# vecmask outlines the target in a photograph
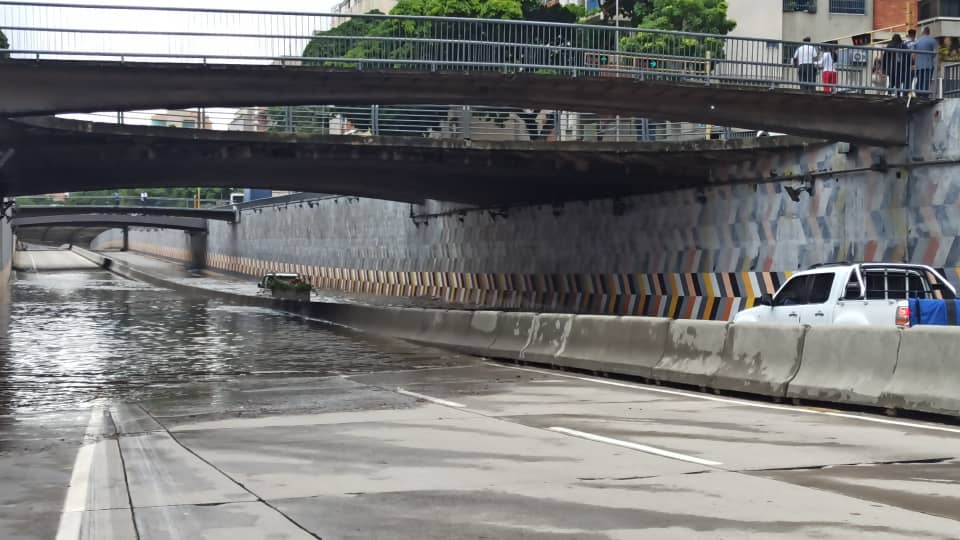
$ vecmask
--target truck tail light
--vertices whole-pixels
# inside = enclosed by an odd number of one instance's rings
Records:
[[[896,325],[898,326],[907,328],[910,327],[910,306],[898,306],[896,314]]]

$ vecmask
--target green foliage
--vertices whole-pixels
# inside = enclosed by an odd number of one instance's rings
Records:
[[[273,279],[270,283],[270,287],[271,291],[282,291],[305,292],[309,292],[312,288],[310,283],[297,279],[293,280]]]
[[[645,14],[639,26],[643,28],[726,35],[737,26],[734,21],[727,19],[727,3],[723,0],[653,0],[649,8],[649,12]]]
[[[9,49],[9,43],[7,38],[1,29],[0,31],[0,49]],[[9,53],[4,52],[0,52],[0,59],[9,58]]]
[[[644,6],[646,11],[640,24],[641,29],[667,30],[711,34],[726,34],[737,25],[734,21],[727,19],[727,3],[722,0],[652,0]],[[621,50],[655,56],[672,56],[719,59],[724,57],[723,42],[717,38],[707,37],[696,37],[667,34],[637,32],[621,39]],[[658,69],[681,72],[705,72],[713,68],[705,62],[686,62],[667,59],[652,59],[658,63]]]
[[[51,198],[46,204],[58,204],[68,206],[113,204],[107,201],[117,193],[122,197],[130,197],[139,198],[141,192],[147,191],[149,197],[148,201],[153,198],[154,203],[161,204],[155,200],[161,198],[172,198],[192,200],[196,195],[196,188],[153,188],[149,189],[135,188],[107,190],[100,190],[70,193],[70,196],[62,200],[55,201]],[[229,195],[232,190],[228,188],[200,188],[201,199],[229,200]],[[31,197],[27,200],[37,201],[37,197]],[[130,205],[129,201],[125,201],[124,205]],[[45,204],[41,199],[38,203]]]

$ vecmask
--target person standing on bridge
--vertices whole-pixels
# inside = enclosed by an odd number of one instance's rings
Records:
[[[120,193],[115,191],[113,195],[114,203],[115,208],[120,206]]]
[[[915,58],[915,76],[917,80],[917,90],[919,95],[926,96],[930,93],[930,85],[935,65],[935,58],[938,47],[938,43],[930,34],[930,28],[928,27],[923,29],[921,38],[914,45],[913,50],[918,54],[914,54]]]
[[[838,81],[838,73],[835,66],[836,58],[833,48],[827,43],[823,48],[817,64],[822,70],[823,91],[828,94],[835,92],[835,86]]]
[[[793,56],[793,64],[798,68],[798,78],[801,89],[810,92],[816,92],[817,64],[818,51],[811,43],[811,37],[805,37],[803,40],[804,44],[799,47],[795,52]]]
[[[883,54],[882,59],[882,69],[889,78],[889,85],[892,90],[892,94],[898,97],[902,97],[907,87],[910,68],[910,54],[899,34],[894,35]]]

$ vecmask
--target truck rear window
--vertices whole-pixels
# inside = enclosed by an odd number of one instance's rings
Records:
[[[923,277],[915,271],[899,269],[872,269],[864,272],[864,279],[866,287],[866,300],[881,300],[886,299],[901,300],[909,298],[919,298],[926,299],[934,297],[932,290]]]

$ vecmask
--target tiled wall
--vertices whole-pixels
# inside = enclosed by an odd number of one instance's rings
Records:
[[[821,143],[794,151],[761,154],[757,159],[714,170],[713,179],[726,184],[699,190],[685,190],[614,200],[601,200],[490,211],[457,211],[453,206],[433,202],[423,206],[355,198],[330,199],[318,203],[243,212],[240,224],[210,223],[206,261],[208,267],[256,276],[268,271],[291,270],[307,274],[317,286],[388,295],[423,296],[493,307],[726,319],[764,292],[771,292],[791,273],[817,263],[836,261],[910,261],[948,268],[947,277],[957,282],[960,255],[960,168],[955,162],[960,156],[960,108],[950,99],[913,122],[909,148],[882,149]],[[174,231],[133,231],[129,234],[132,249],[186,261],[190,249],[185,234]],[[96,241],[101,244],[115,239],[107,232]]]

